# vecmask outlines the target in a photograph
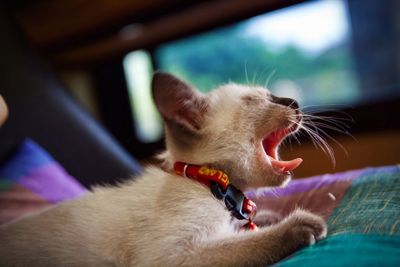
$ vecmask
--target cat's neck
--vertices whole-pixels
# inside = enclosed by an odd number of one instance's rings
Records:
[[[239,175],[232,170],[234,169],[230,167],[233,163],[228,164],[224,164],[212,162],[205,164],[200,164],[209,167],[220,170],[227,174],[230,178],[231,182],[237,187],[243,191],[247,191],[248,189],[246,185],[242,179],[241,179],[243,174]],[[167,150],[157,156],[157,158],[160,162],[160,167],[165,171],[172,174],[175,174],[174,168],[174,164],[179,161],[182,161],[188,164],[198,164],[200,163],[194,162],[189,161],[191,160],[184,160],[175,158],[170,151]]]

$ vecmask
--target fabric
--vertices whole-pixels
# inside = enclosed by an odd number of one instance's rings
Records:
[[[354,180],[340,204],[330,217],[328,223],[330,226],[330,234],[345,233],[387,234],[400,236],[400,179],[399,168],[383,168],[368,171],[359,179]]]
[[[13,155],[0,167],[0,223],[4,223],[13,220],[30,213],[35,212],[48,207],[54,204],[67,200],[73,199],[82,195],[86,192],[85,188],[65,171],[47,152],[32,140],[26,139]]]
[[[400,246],[400,237],[382,235],[346,234],[329,236],[315,245],[311,246],[299,251],[293,256],[275,265],[276,266],[324,266],[328,267],[349,266],[353,267],[364,266],[398,267],[400,262],[399,250]]]
[[[328,237],[314,245],[303,249],[278,263],[277,266],[400,266],[400,165],[365,169],[340,173],[323,175],[310,178],[292,181],[287,187],[273,190],[265,189],[249,192],[248,196],[256,202],[259,209],[268,209],[282,216],[286,216],[297,207],[301,207],[323,216],[328,221]]]
[[[258,209],[268,209],[283,217],[287,215],[297,207],[305,208],[324,217],[328,223],[328,237],[314,245],[302,249],[275,265],[280,266],[400,266],[400,165],[365,169],[333,174],[329,174],[293,181],[286,187],[272,190],[267,188],[245,193],[257,203]],[[26,140],[16,153],[0,169],[0,223],[4,223],[63,201],[76,198],[86,193],[86,189],[70,176],[66,172],[54,159],[37,144],[30,140]]]

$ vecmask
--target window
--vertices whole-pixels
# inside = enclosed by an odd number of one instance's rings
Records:
[[[353,63],[350,48],[350,29],[344,1],[326,0],[297,5],[246,20],[230,27],[217,30],[161,46],[156,50],[155,57],[161,69],[175,74],[191,82],[205,93],[219,85],[230,81],[246,84],[255,84],[268,87],[274,94],[296,98],[303,105],[339,104],[347,104],[359,101],[361,95],[354,72]]]
[[[125,72],[125,76],[127,80],[127,87],[133,114],[136,135],[141,142],[146,143],[154,142],[160,139],[162,134],[162,126],[161,121],[152,100],[151,93],[151,74],[153,71],[150,55],[144,51],[135,51],[130,53],[124,58],[123,63]]]
[[[319,0],[294,5],[245,20],[236,24],[160,45],[153,50],[152,56],[157,68],[174,74],[190,82],[203,92],[207,92],[224,83],[232,82],[265,86],[278,96],[285,96],[297,99],[303,107],[328,108],[332,105],[337,109],[356,107],[374,104],[392,108],[386,102],[400,99],[400,84],[398,72],[398,13],[393,7],[383,5],[377,0],[356,1],[336,0]],[[136,72],[125,64],[126,73],[129,80],[139,79],[140,75],[146,76],[145,86],[137,83],[128,81],[132,98],[138,129],[146,128],[153,137],[142,137],[150,141],[161,134],[161,126],[154,125],[161,122],[157,119],[151,128],[138,125],[148,123],[152,113],[139,106],[145,105],[154,111],[149,94],[149,84],[152,68],[148,67]],[[371,129],[369,113],[357,121],[360,129]],[[140,90],[144,90],[145,98],[136,97]],[[149,57],[146,53],[147,66],[151,65]],[[390,123],[382,122],[383,127],[387,128]],[[125,59],[125,63],[132,57],[130,53]],[[383,117],[379,115],[377,121]]]

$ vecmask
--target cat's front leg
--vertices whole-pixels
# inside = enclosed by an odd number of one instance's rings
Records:
[[[276,224],[281,221],[282,221],[284,217],[278,213],[272,210],[264,209],[263,210],[257,211],[257,214],[254,220],[254,223],[259,227],[263,227],[270,226]]]
[[[276,224],[281,221],[282,221],[283,217],[283,216],[276,212],[271,210],[259,210],[261,211],[257,211],[257,214],[253,221],[257,226],[258,228],[270,226]],[[232,224],[233,224],[236,231],[240,231],[242,228],[247,222],[248,221],[240,221],[234,218],[232,218]]]
[[[272,264],[291,254],[300,248],[312,244],[326,236],[327,230],[326,224],[322,218],[309,212],[302,210],[295,210],[292,214],[277,224],[270,227],[261,228],[257,231],[251,231],[241,232],[235,235],[231,235],[208,242],[194,250],[192,255],[184,262],[184,265],[197,266],[263,266],[266,264]]]

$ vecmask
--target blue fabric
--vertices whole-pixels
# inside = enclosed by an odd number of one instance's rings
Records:
[[[0,178],[3,180],[7,180],[10,182],[17,182],[18,178],[22,177],[34,168],[37,168],[50,163],[54,162],[53,158],[43,149],[33,141],[30,139],[26,139],[21,145],[12,157],[8,160],[3,168],[0,168]]]
[[[331,236],[319,242],[315,245],[308,247],[299,251],[292,256],[282,261],[275,265],[281,267],[297,266],[318,267],[323,266],[334,267],[349,266],[354,267],[369,266],[396,267],[400,266],[400,238],[396,236],[376,235],[354,234],[343,234]]]

